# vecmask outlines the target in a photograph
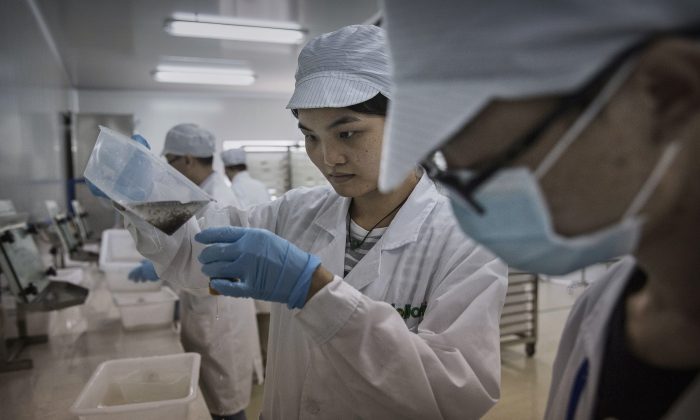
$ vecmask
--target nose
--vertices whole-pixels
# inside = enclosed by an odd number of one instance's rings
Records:
[[[327,142],[322,142],[322,149],[324,164],[329,167],[333,167],[344,164],[348,161],[345,155],[342,151],[340,146],[333,141]]]

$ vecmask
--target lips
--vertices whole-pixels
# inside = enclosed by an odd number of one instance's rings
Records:
[[[356,175],[352,174],[348,174],[337,173],[333,174],[328,174],[328,179],[332,182],[337,184],[341,184],[350,180]]]

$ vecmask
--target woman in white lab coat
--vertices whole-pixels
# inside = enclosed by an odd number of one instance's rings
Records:
[[[298,310],[276,302],[272,307],[265,394],[262,414],[265,419],[313,418],[336,419],[444,418],[464,419],[481,417],[500,396],[500,362],[499,319],[505,297],[507,266],[461,234],[447,200],[418,167],[394,193],[380,194],[377,190],[379,160],[389,84],[383,30],[373,26],[351,26],[312,40],[300,54],[296,91],[288,107],[296,110],[311,160],[325,173],[332,187],[294,189],[272,203],[245,210],[229,207],[222,210],[231,225],[266,229],[319,258],[323,268],[335,276]],[[141,252],[163,270],[162,276],[197,280],[200,286],[210,284],[197,259],[204,246],[191,238],[204,226],[192,219],[171,237],[162,236],[157,247],[143,234],[131,228]]]

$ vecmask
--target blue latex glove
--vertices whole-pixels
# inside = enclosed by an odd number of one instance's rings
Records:
[[[159,279],[152,262],[148,260],[143,260],[140,265],[130,271],[128,275],[129,279],[136,282],[155,281]]]
[[[196,235],[194,239],[203,244],[209,244],[199,256],[199,261],[203,264],[202,271],[211,278],[210,286],[223,295],[238,297],[250,297],[256,299],[284,303],[290,308],[300,308],[304,306],[314,271],[321,263],[319,258],[300,249],[286,240],[266,230],[228,226],[206,229]],[[229,280],[234,278],[240,279],[240,283]]]
[[[89,181],[88,179],[84,179],[90,191],[94,196],[102,198],[108,198],[106,194],[96,186]]]
[[[90,180],[85,179],[87,185],[90,191],[93,195],[97,197],[108,198],[106,194],[96,186],[89,181]],[[150,146],[147,140],[139,134],[134,134],[131,138],[136,141],[143,145],[150,150]],[[129,173],[126,170],[125,173]],[[119,185],[119,182],[116,183]]]
[[[147,149],[151,150],[150,144],[148,142],[144,137],[139,134],[135,134],[130,137],[134,140],[145,146]]]

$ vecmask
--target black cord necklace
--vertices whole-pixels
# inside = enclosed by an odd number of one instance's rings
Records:
[[[347,232],[349,244],[351,250],[355,250],[361,247],[364,243],[372,231],[383,221],[396,211],[406,202],[409,197],[408,196],[400,203],[381,219],[370,229],[367,232],[360,242],[357,239],[353,238],[350,229],[351,218],[350,215],[350,211],[348,212],[347,223]]]

